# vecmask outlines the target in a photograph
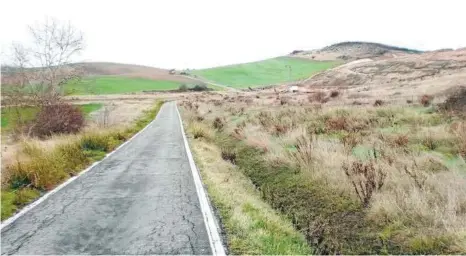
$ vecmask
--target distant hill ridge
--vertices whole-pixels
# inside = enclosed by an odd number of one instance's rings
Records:
[[[416,53],[414,54],[422,53],[423,51],[412,49],[407,48],[388,45],[383,44],[379,43],[368,42],[356,41],[345,41],[347,42],[343,42],[324,47],[319,51],[344,51],[342,52],[349,50],[349,48],[355,48],[368,51],[397,51],[409,53]]]

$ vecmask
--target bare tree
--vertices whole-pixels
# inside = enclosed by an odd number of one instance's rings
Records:
[[[64,86],[68,83],[79,80],[83,76],[83,71],[76,65],[71,63],[73,57],[82,51],[84,47],[84,43],[82,33],[75,28],[69,23],[62,23],[52,19],[48,19],[43,23],[28,27],[32,38],[32,43],[31,47],[27,47],[22,44],[16,43],[12,44],[12,71],[2,77],[2,84],[6,85],[6,89],[2,91],[3,95],[4,104],[11,105],[26,105],[35,106],[52,105],[58,103],[62,98],[65,93]]]

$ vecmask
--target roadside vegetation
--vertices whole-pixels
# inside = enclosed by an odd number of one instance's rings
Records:
[[[289,57],[278,57],[261,61],[213,68],[189,71],[194,75],[202,77],[213,82],[237,88],[244,88],[271,85],[279,83],[290,82],[302,79],[308,78],[316,73],[335,66],[339,63],[333,62],[315,61]]]
[[[288,96],[279,94],[270,99],[261,94],[223,95],[205,92],[203,96],[188,97],[182,104],[194,152],[198,152],[197,160],[205,177],[209,192],[227,225],[227,234],[236,237],[236,232],[248,223],[248,219],[231,222],[231,217],[239,214],[248,215],[234,207],[226,207],[224,203],[232,200],[233,191],[220,193],[221,186],[209,180],[214,175],[220,175],[217,166],[228,166],[220,169],[232,174],[225,177],[223,182],[227,184],[230,176],[244,177],[244,184],[252,184],[263,202],[286,218],[305,238],[313,252],[319,254],[455,254],[466,252],[466,121],[463,117],[442,112],[422,97],[415,103],[405,106],[391,106],[381,101],[371,106],[327,106],[321,102],[337,101],[339,96],[335,93],[321,101],[315,96],[309,97],[309,103],[299,102]],[[217,164],[205,165],[206,159],[216,159]]]
[[[40,109],[37,107],[2,107],[1,112],[1,124],[2,132],[8,132],[15,129],[17,126],[18,122],[29,122],[35,119],[36,116]],[[99,103],[89,103],[87,104],[77,105],[84,115],[87,116],[91,113],[100,109],[103,105]],[[22,120],[18,120],[18,116],[20,119]]]
[[[108,153],[130,138],[154,119],[163,103],[162,101],[158,101],[152,109],[146,111],[131,126],[106,129],[92,129],[69,135],[52,135],[62,137],[57,141],[61,141],[51,146],[44,142],[54,138],[49,135],[41,140],[28,137],[21,137],[21,149],[14,164],[4,167],[2,171],[1,212],[1,219],[3,220],[13,215],[15,212],[72,176],[76,175],[81,171],[94,162],[102,159]]]
[[[189,144],[193,151],[197,166],[200,170],[203,181],[206,185],[210,197],[222,218],[223,228],[227,234],[228,247],[231,254],[240,255],[248,254],[269,255],[273,254],[290,255],[310,254],[312,252],[309,248],[303,235],[296,231],[289,220],[280,215],[269,205],[260,199],[260,195],[251,182],[243,173],[237,171],[233,163],[222,160],[222,152],[221,147],[210,142],[215,138],[214,128],[190,119],[186,127],[191,136]],[[199,137],[194,140],[193,135]]]

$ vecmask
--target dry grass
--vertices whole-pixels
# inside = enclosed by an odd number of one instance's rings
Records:
[[[378,251],[361,249],[364,253],[457,253],[466,251],[464,232],[466,228],[466,187],[465,172],[466,126],[463,120],[452,122],[450,118],[429,108],[392,106],[388,103],[362,106],[300,106],[274,104],[270,102],[255,102],[240,113],[228,111],[223,107],[214,107],[208,102],[193,111],[212,110],[203,117],[208,124],[220,115],[225,118],[221,133],[225,135],[232,134],[248,146],[259,150],[261,159],[271,166],[292,166],[290,175],[298,175],[310,184],[318,184],[337,194],[347,196],[367,209],[363,223],[376,230],[373,235],[379,237],[387,246]],[[237,109],[247,105],[232,97]],[[247,173],[248,177],[256,179],[258,174]],[[310,216],[313,224],[317,225],[317,220]],[[289,193],[290,200],[297,200]],[[334,236],[322,239],[338,239]],[[372,244],[367,240],[367,247]],[[341,251],[325,251],[332,253]],[[187,111],[186,116],[192,115]],[[317,100],[311,98],[312,103]],[[342,251],[348,253],[355,251]]]
[[[190,145],[194,154],[197,165],[200,170],[202,178],[207,187],[208,193],[216,208],[219,210],[223,226],[227,233],[228,248],[231,254],[308,254],[311,252],[306,244],[304,237],[292,228],[292,224],[285,218],[281,216],[266,203],[261,200],[258,192],[248,178],[243,174],[231,163],[222,159],[222,150],[218,147],[204,140],[190,139]]]

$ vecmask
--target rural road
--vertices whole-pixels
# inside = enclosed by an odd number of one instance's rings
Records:
[[[2,254],[150,254],[213,254],[203,213],[184,142],[175,102],[170,102],[163,105],[156,119],[142,132],[113,154],[66,186],[52,195],[1,230],[1,250]]]

